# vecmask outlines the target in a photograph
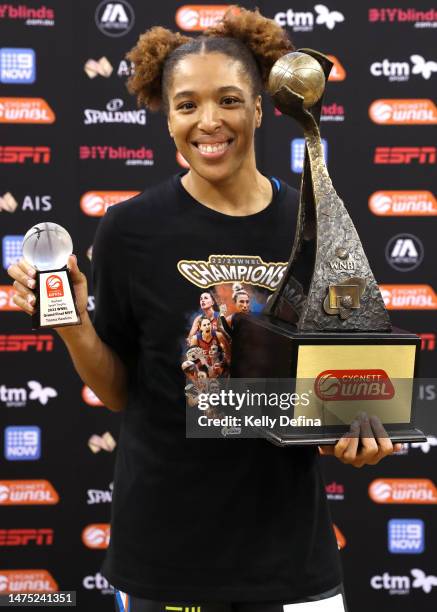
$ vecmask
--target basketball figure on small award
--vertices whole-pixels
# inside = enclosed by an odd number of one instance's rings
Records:
[[[405,390],[389,401],[381,401],[378,416],[387,428],[387,435],[394,441],[422,441],[425,434],[412,426],[412,391],[414,378],[417,372],[420,337],[392,327],[381,293],[371,270],[358,234],[344,205],[334,188],[325,164],[319,129],[322,99],[332,64],[326,56],[310,48],[283,55],[274,65],[269,76],[269,91],[275,105],[281,112],[294,118],[304,130],[305,151],[296,234],[289,262],[280,284],[270,297],[261,316],[256,317],[236,315],[234,326],[231,377],[263,380],[296,379],[296,392],[300,385],[312,384],[312,397],[308,412],[318,416],[324,407],[330,406],[322,428],[297,432],[263,431],[267,438],[278,444],[306,443],[311,444],[333,444],[348,430],[356,404],[336,395],[330,398],[320,390],[320,379],[340,388],[343,375],[371,381],[397,380],[406,382]]]
[[[35,312],[32,316],[32,329],[73,325],[81,323],[67,266],[68,258],[73,249],[72,241],[68,232],[60,225],[50,222],[34,225],[24,236],[22,249],[24,258],[36,268],[35,307]]]

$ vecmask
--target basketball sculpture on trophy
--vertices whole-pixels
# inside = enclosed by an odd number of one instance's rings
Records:
[[[380,291],[369,265],[357,232],[344,204],[335,191],[325,164],[319,129],[322,99],[332,64],[326,56],[308,48],[282,56],[272,68],[269,79],[269,91],[275,105],[281,112],[294,118],[303,129],[306,147],[296,234],[289,262],[279,286],[269,299],[261,316],[236,315],[233,327],[231,377],[271,381],[281,379],[294,379],[296,392],[310,389],[311,401],[304,411],[294,408],[294,416],[303,414],[321,417],[322,427],[264,430],[264,435],[276,444],[333,444],[347,431],[359,408],[373,411],[384,425],[387,436],[396,441],[423,440],[423,434],[412,425],[413,385],[421,339],[414,334],[393,329]],[[345,394],[345,380],[349,383]]]
[[[24,258],[36,268],[36,283],[35,292],[36,298],[35,313],[32,317],[32,329],[80,324],[80,318],[75,301],[73,289],[67,266],[68,258],[73,249],[71,237],[63,227],[55,223],[45,222],[33,226],[24,236],[22,249]]]

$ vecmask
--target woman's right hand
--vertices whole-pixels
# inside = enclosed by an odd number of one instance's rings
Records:
[[[13,287],[15,291],[13,297],[14,303],[24,311],[30,315],[34,314],[35,310],[35,296],[34,291],[36,283],[36,270],[23,257],[19,262],[10,266],[7,271],[8,275],[14,279]],[[77,307],[81,316],[86,312],[88,300],[87,280],[85,275],[78,268],[76,256],[71,254],[67,263],[74,290]]]

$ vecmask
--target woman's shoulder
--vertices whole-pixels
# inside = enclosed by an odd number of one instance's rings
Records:
[[[120,227],[137,223],[151,222],[155,216],[160,218],[167,212],[167,208],[172,204],[174,198],[172,197],[173,183],[173,176],[159,183],[146,188],[145,190],[130,198],[110,207],[105,216],[110,216],[112,220]]]

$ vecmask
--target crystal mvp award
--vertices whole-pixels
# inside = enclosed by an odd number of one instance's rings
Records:
[[[289,262],[279,286],[269,299],[261,316],[236,315],[234,322],[231,373],[233,379],[260,379],[272,390],[277,390],[279,382],[288,379],[297,393],[308,392],[311,399],[306,407],[294,407],[292,417],[301,424],[303,415],[322,425],[313,427],[262,428],[261,434],[275,444],[333,444],[348,431],[352,422],[361,412],[378,417],[385,429],[385,434],[395,441],[425,441],[423,433],[414,426],[413,384],[417,373],[420,338],[413,334],[392,328],[388,313],[351,218],[333,186],[325,164],[319,129],[322,98],[332,64],[326,56],[307,48],[284,56],[275,63],[269,76],[269,92],[276,107],[284,114],[293,117],[304,130],[305,151],[296,234]],[[262,411],[269,413],[267,405]]]
[[[68,258],[73,249],[71,237],[63,227],[55,223],[45,222],[33,226],[24,236],[22,249],[24,258],[36,269],[36,283],[35,292],[36,298],[35,313],[32,317],[32,329],[80,324],[80,318],[75,301],[73,289],[67,266]]]

